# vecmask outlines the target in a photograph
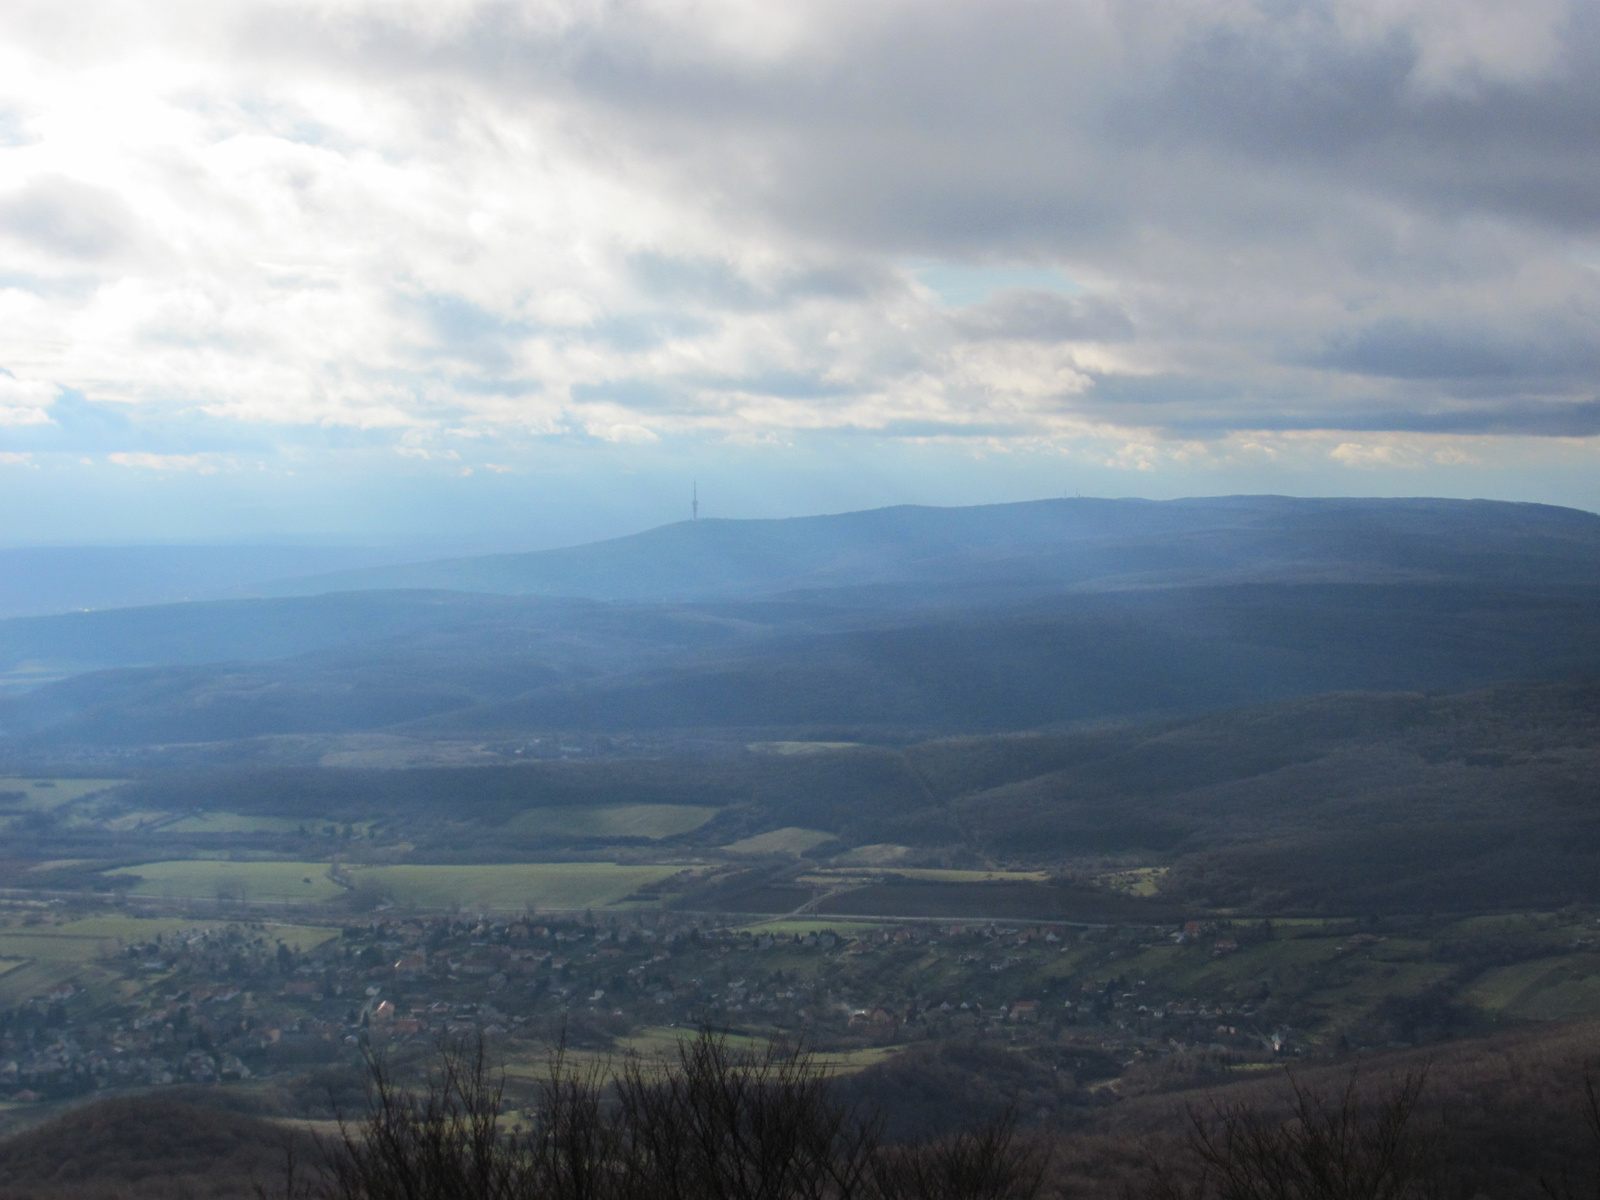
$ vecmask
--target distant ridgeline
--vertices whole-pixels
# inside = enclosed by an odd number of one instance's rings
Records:
[[[277,735],[337,736],[381,732],[427,741],[530,737],[567,731],[660,737],[879,740],[1192,712],[1335,690],[1455,690],[1511,680],[1571,678],[1600,673],[1600,516],[1547,506],[1476,501],[1234,498],[1170,501],[1060,500],[956,509],[906,507],[794,520],[688,522],[574,549],[362,569],[257,588],[277,596],[0,620],[0,753],[22,762],[151,745],[214,745]]]

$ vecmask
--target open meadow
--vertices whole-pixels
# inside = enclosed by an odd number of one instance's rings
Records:
[[[51,778],[0,776],[0,811],[50,811],[116,787],[126,781],[114,779]]]
[[[721,848],[728,852],[741,855],[763,855],[784,854],[797,856],[835,839],[836,835],[822,831],[797,827],[784,827],[738,840]]]
[[[404,908],[442,909],[469,908],[520,910],[529,908],[582,909],[613,904],[641,888],[667,879],[683,869],[674,864],[640,866],[603,862],[444,865],[420,864],[356,866],[335,870],[325,861],[228,861],[199,859],[145,863],[105,873],[108,880],[136,880],[127,889],[131,895],[179,900],[219,900],[266,904],[325,903],[353,893],[370,902],[385,902]]]
[[[639,804],[586,807],[571,806],[528,809],[504,826],[508,832],[560,838],[642,838],[656,840],[692,832],[717,815],[718,809],[704,806]]]

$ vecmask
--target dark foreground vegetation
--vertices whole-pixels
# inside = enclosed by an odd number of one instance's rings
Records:
[[[848,1097],[810,1055],[770,1043],[764,1050],[734,1050],[710,1031],[683,1042],[673,1063],[580,1067],[556,1055],[533,1108],[518,1123],[503,1116],[504,1094],[482,1050],[446,1050],[421,1091],[406,1090],[383,1063],[374,1061],[365,1119],[328,1144],[309,1174],[289,1173],[287,1192],[330,1200],[632,1200],[743,1200],[754,1197],[895,1200],[1029,1200],[1038,1195],[1121,1195],[1127,1200],[1414,1200],[1543,1194],[1552,1200],[1588,1195],[1600,1186],[1600,1108],[1593,1076],[1594,1029],[1505,1057],[1497,1069],[1460,1052],[1438,1063],[1417,1059],[1276,1076],[1249,1086],[1217,1087],[1143,1114],[1151,1129],[1110,1138],[1018,1137],[1013,1107],[997,1119],[916,1143],[886,1141],[883,1112]]]
[[[7,1200],[143,1200],[161,1197],[347,1200],[751,1200],[755,1199],[1020,1200],[1049,1196],[1104,1200],[1267,1200],[1578,1199],[1600,1188],[1600,1113],[1593,1076],[1600,1061],[1600,1028],[1590,1023],[1454,1045],[1429,1058],[1404,1055],[1234,1082],[1126,1103],[1077,1130],[1022,1129],[1015,1110],[930,1140],[896,1142],[884,1135],[886,1112],[831,1076],[817,1058],[779,1046],[738,1050],[711,1033],[683,1041],[675,1059],[613,1062],[555,1054],[531,1104],[511,1103],[482,1043],[434,1055],[425,1066],[372,1061],[364,1110],[332,1136],[312,1134],[295,1123],[218,1110],[219,1093],[194,1092],[99,1102],[0,1144],[0,1196]]]
[[[825,1072],[809,1054],[771,1044],[765,1050],[737,1051],[708,1031],[680,1045],[676,1060],[661,1066],[630,1060],[618,1070],[571,1064],[559,1051],[521,1128],[501,1120],[505,1091],[488,1067],[483,1046],[446,1049],[421,1095],[404,1090],[381,1061],[373,1063],[367,1118],[327,1148],[305,1184],[291,1176],[288,1193],[340,1200],[736,1200],[748,1197],[895,1200],[1031,1200],[1043,1187],[1044,1147],[1017,1141],[1010,1118],[915,1146],[885,1144],[880,1119],[854,1111],[835,1096]]]

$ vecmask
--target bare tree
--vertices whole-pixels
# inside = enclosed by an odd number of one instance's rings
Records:
[[[938,1140],[909,1147],[881,1147],[873,1162],[873,1200],[1028,1200],[1042,1191],[1048,1160],[1042,1146],[1022,1144],[1016,1137],[1014,1113],[1008,1113],[1001,1120]]]
[[[1583,1076],[1584,1100],[1582,1114],[1590,1146],[1593,1163],[1593,1179],[1587,1187],[1574,1187],[1566,1177],[1557,1182],[1541,1176],[1540,1182],[1541,1189],[1552,1200],[1577,1200],[1586,1195],[1600,1199],[1600,1095],[1594,1077],[1586,1070]]]
[[[921,1146],[885,1146],[881,1121],[860,1115],[835,1099],[825,1071],[808,1052],[771,1043],[763,1050],[736,1050],[707,1030],[681,1046],[676,1061],[657,1067],[632,1058],[618,1072],[599,1065],[576,1066],[560,1046],[538,1088],[537,1109],[528,1128],[513,1130],[501,1124],[505,1079],[490,1068],[482,1041],[445,1047],[421,1094],[402,1088],[383,1059],[371,1057],[367,1115],[325,1146],[321,1175],[308,1186],[290,1177],[288,1195],[326,1200],[1032,1200],[1042,1186],[1043,1158],[1017,1142],[1012,1121]]]
[[[1353,1073],[1343,1091],[1332,1097],[1314,1092],[1290,1075],[1292,1098],[1288,1116],[1273,1115],[1246,1103],[1217,1104],[1209,1110],[1190,1109],[1185,1153],[1177,1163],[1156,1161],[1150,1191],[1153,1200],[1430,1200],[1447,1192],[1447,1173],[1436,1135],[1418,1128],[1417,1110],[1425,1085],[1425,1071],[1406,1075],[1375,1103],[1366,1103]]]

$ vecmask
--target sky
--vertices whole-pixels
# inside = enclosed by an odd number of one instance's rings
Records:
[[[0,545],[185,541],[354,541],[534,548],[617,534],[687,517],[694,487],[706,516],[781,516],[903,503],[963,504],[1064,495],[1342,494],[1482,496],[1600,508],[1600,7],[1587,0],[753,0],[49,2],[0,5]]]

